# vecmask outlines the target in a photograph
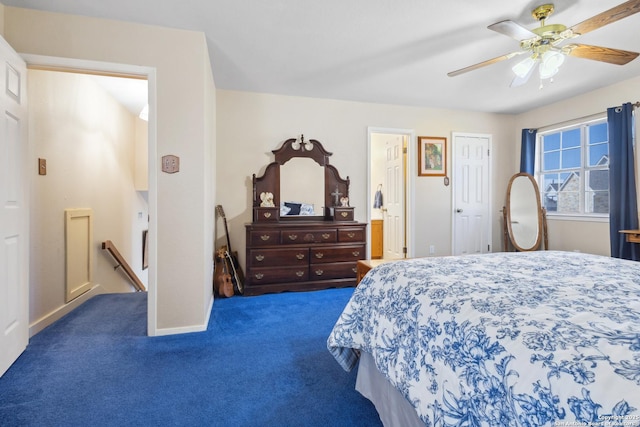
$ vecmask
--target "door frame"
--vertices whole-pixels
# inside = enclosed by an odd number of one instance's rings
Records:
[[[157,335],[157,240],[158,233],[157,212],[157,185],[158,181],[157,164],[157,114],[156,69],[151,67],[69,58],[65,58],[31,54],[19,54],[27,64],[27,68],[48,68],[86,74],[109,74],[123,77],[132,76],[146,76],[148,84],[148,102],[149,106],[148,129],[148,197],[149,226],[148,257],[149,262],[148,273],[147,334],[151,336]],[[70,307],[55,313],[61,317],[76,307]]]
[[[416,157],[417,145],[412,142],[415,141],[415,132],[413,129],[374,127],[367,127],[367,195],[366,199],[367,207],[367,223],[371,225],[373,204],[372,194],[373,188],[371,180],[372,142],[372,134],[392,134],[405,136],[407,140],[407,151],[405,171],[407,177],[406,181],[405,196],[406,205],[405,212],[405,226],[407,230],[406,236],[407,258],[413,257],[415,252],[415,242],[412,234],[415,229],[414,209],[415,203],[415,178],[417,175]],[[370,230],[367,233],[367,258],[371,259],[371,235]]]
[[[487,235],[490,248],[489,252],[493,252],[493,231],[492,225],[493,219],[491,210],[493,205],[492,196],[492,180],[493,176],[491,151],[492,153],[492,134],[461,132],[452,132],[451,137],[451,156],[452,160],[451,173],[451,179],[454,184],[456,177],[456,166],[455,145],[457,137],[464,137],[487,138],[488,142],[489,155],[487,156],[488,162],[487,169],[488,167],[488,221],[487,219],[488,226]],[[456,186],[452,184],[451,205],[451,253],[456,254],[455,221],[456,215],[455,209],[456,191]]]

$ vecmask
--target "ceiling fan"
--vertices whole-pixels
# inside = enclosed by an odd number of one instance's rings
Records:
[[[516,39],[520,42],[520,50],[475,64],[455,71],[449,72],[448,76],[452,77],[527,53],[528,57],[511,68],[515,75],[510,87],[519,86],[527,82],[537,63],[541,82],[545,79],[551,79],[558,71],[566,56],[571,56],[605,62],[620,65],[626,64],[637,57],[640,53],[623,50],[590,45],[572,43],[561,46],[562,42],[579,36],[634,14],[640,12],[640,0],[630,0],[586,20],[569,28],[561,24],[547,24],[546,20],[554,11],[554,4],[544,4],[535,8],[532,12],[533,17],[540,22],[540,27],[530,30],[511,20],[505,20],[492,24],[487,28]]]

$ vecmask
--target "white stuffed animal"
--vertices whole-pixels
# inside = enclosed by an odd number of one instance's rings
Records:
[[[272,193],[270,192],[262,192],[260,195],[261,202],[260,206],[263,207],[275,207],[273,199],[274,197]]]

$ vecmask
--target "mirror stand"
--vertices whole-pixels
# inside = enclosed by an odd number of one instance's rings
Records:
[[[275,160],[267,166],[262,176],[253,175],[253,193],[254,221],[280,221],[284,220],[313,221],[331,220],[338,221],[354,221],[353,207],[349,206],[349,177],[341,178],[337,169],[328,162],[332,153],[327,151],[319,141],[312,139],[305,141],[302,135],[300,140],[293,138],[286,140],[281,147],[272,151]],[[311,215],[301,215],[290,213],[286,215],[280,215],[280,205],[294,202],[313,207]],[[269,203],[264,203],[263,195],[269,194]],[[306,195],[307,199],[300,195]]]
[[[506,203],[503,209],[503,229],[504,251],[510,251],[511,247],[515,251],[533,251],[541,249],[548,249],[548,235],[546,211],[541,205],[540,193],[536,181],[529,173],[519,173],[511,177],[507,188]]]

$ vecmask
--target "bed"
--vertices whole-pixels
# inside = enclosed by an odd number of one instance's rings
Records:
[[[374,403],[385,425],[470,426],[568,426],[574,425],[623,426],[640,426],[640,263],[574,252],[537,251],[413,259],[383,264],[371,270],[361,281],[330,334],[326,345],[337,361],[347,372],[359,365],[357,389]]]

